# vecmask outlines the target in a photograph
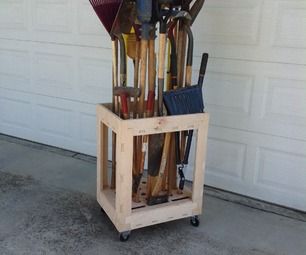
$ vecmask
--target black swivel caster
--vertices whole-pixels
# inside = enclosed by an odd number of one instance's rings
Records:
[[[120,233],[120,236],[119,237],[121,242],[125,242],[129,239],[131,231],[127,231]]]
[[[192,226],[197,227],[201,224],[200,223],[198,216],[194,216],[190,218],[190,222]]]
[[[105,214],[105,212],[103,208],[101,207],[100,209],[101,213]]]

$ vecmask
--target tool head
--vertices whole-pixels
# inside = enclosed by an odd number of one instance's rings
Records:
[[[128,97],[132,97],[136,98],[140,96],[141,92],[140,88],[128,87],[115,87],[113,91],[113,94],[116,96],[121,96],[123,94],[127,96]]]
[[[159,204],[166,203],[168,202],[168,198],[169,198],[168,194],[164,194],[164,195],[157,196],[153,196],[149,197],[147,201],[147,205],[151,206]]]
[[[192,18],[188,12],[186,11],[177,11],[179,12],[175,12],[172,18],[172,20],[184,19],[188,21],[191,21],[192,19]]]
[[[151,21],[152,15],[152,0],[136,0],[137,10],[137,16],[138,20],[142,23],[148,23]]]
[[[114,21],[119,9],[122,0],[89,0],[93,8],[101,22],[109,34],[111,33],[111,29],[113,25]]]
[[[130,32],[134,22],[135,22],[136,16],[136,8],[135,1],[129,0],[123,0],[120,6],[112,26],[111,31],[111,35],[116,35],[124,33],[128,33]]]
[[[190,10],[190,15],[192,19],[191,22],[191,26],[193,23],[197,17],[202,8],[205,1],[206,0],[196,0],[194,4],[192,6]]]
[[[205,1],[206,0],[196,0],[192,7],[191,6],[190,12],[191,18],[192,16],[191,24],[191,26],[194,22],[199,13],[202,8]]]
[[[204,111],[204,106],[202,90],[202,86],[196,85],[192,86],[191,86],[178,89],[170,91],[167,91],[163,93],[163,99],[169,115],[176,115],[187,114],[200,113]]]

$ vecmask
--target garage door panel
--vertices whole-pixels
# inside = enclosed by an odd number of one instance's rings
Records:
[[[85,102],[95,104],[101,102],[111,102],[111,84],[112,80],[110,67],[111,65],[111,52],[102,48],[96,49],[85,47],[81,48],[74,46],[60,45],[30,42],[16,42],[8,40],[0,40],[0,88],[6,88],[33,94]]]
[[[38,1],[32,1],[32,15],[31,15],[33,23],[33,29],[37,31],[53,32],[72,33],[72,22],[73,12],[70,12],[72,6],[71,5],[69,0],[40,0]]]
[[[278,137],[271,138],[271,136],[211,126],[209,133],[209,138],[205,180],[206,184],[239,193],[243,193],[248,195],[303,210],[306,210],[306,182],[304,181],[306,176],[306,142],[302,142]],[[218,141],[218,146],[214,145],[215,141]],[[233,161],[227,160],[231,157]],[[244,160],[245,164],[240,163]],[[225,169],[220,171],[218,168]]]
[[[306,134],[306,93],[304,84],[306,83],[306,67],[297,65],[292,65],[272,63],[257,63],[246,61],[228,60],[210,59],[204,86],[204,98],[206,105],[206,111],[210,112],[211,116],[211,123],[219,126],[239,129],[292,138],[305,140]],[[197,69],[193,71],[197,74]],[[195,62],[198,64],[198,58]]]
[[[30,66],[28,65],[30,54],[25,48],[24,50],[18,49],[11,49],[4,47],[0,47],[0,87],[5,88],[16,89],[22,91],[30,91]]]
[[[250,115],[251,105],[251,98],[254,81],[254,77],[250,75],[251,76],[240,74],[234,74],[222,72],[217,72],[211,71],[207,76],[205,83],[206,102],[209,110],[223,111],[228,113],[229,112],[246,116]],[[223,93],[219,93],[220,90]]]
[[[76,136],[75,131],[76,121],[75,123],[76,115],[74,111],[65,108],[57,106],[59,102],[54,102],[54,105],[51,105],[43,103],[39,103],[37,106],[37,119],[38,131],[48,136],[53,137],[60,137],[64,139],[69,139]]]
[[[294,125],[306,126],[306,94],[305,81],[293,80],[289,80],[274,78],[268,78],[267,83],[267,91],[264,104],[262,118],[269,119],[273,121],[281,122],[289,124]]]
[[[112,78],[109,66],[111,66],[111,61],[106,59],[94,57],[86,56],[81,56],[79,60],[78,73],[78,80],[80,97],[87,101],[90,100],[91,102],[94,98],[96,103],[101,102],[110,102],[112,97]]]
[[[275,47],[291,48],[300,49],[306,49],[305,40],[306,42],[306,34],[300,31],[306,31],[306,3],[303,1],[278,1],[280,2],[274,3],[276,6],[276,16],[274,24],[275,28],[273,36],[273,41],[272,45]]]
[[[70,97],[75,94],[74,83],[75,85],[75,70],[74,65],[75,61],[72,54],[68,55],[68,54],[63,55],[55,52],[52,54],[48,52],[35,52],[33,58],[33,67],[35,71],[33,73],[33,92],[45,95],[53,96],[58,97]]]
[[[7,0],[1,0],[0,5],[0,37],[3,38],[30,39],[29,30],[29,25],[28,20],[29,16],[28,1],[24,0],[17,0],[13,1]]]
[[[13,91],[0,88],[0,116],[1,124],[0,122],[1,129],[15,133],[20,133],[18,132],[26,133],[31,132],[34,126],[33,115],[32,99],[31,95],[24,93],[17,93]]]
[[[247,145],[242,143],[238,143],[231,141],[224,140],[213,138],[208,138],[208,148],[206,165],[207,169],[207,174],[211,175],[222,176],[226,176],[226,178],[236,179],[236,180],[241,182],[244,174],[246,154]]]
[[[95,115],[95,105],[88,104],[69,100],[36,95],[35,102],[36,131],[37,133],[33,139],[45,143],[75,151],[81,151],[94,156],[96,152],[96,143],[92,141],[96,134],[96,119],[91,117]],[[87,121],[91,121],[88,124]]]
[[[295,192],[301,194],[306,194],[306,186],[305,182],[306,176],[306,154],[302,155],[293,153],[286,151],[280,151],[276,149],[267,148],[263,147],[259,147],[257,152],[257,156],[256,169],[255,174],[254,183],[258,185],[263,185],[267,187],[265,188],[280,190],[287,192]]]
[[[262,0],[257,1],[247,0],[234,0],[230,1],[220,0],[218,1],[208,1],[205,3],[205,7],[200,15],[203,16],[201,20],[196,21],[194,28],[197,32],[197,38],[203,42],[210,43],[233,44],[254,45],[258,44],[261,11],[263,4]]]
[[[305,13],[306,4],[303,0],[295,1],[272,0],[258,1],[241,1],[237,0],[227,1],[211,1],[205,1],[205,7],[200,14],[193,27],[199,34],[195,39],[195,53],[199,56],[203,50],[209,52],[213,57],[220,58],[228,58],[274,62],[306,64],[306,57],[305,34],[298,31],[305,31]]]

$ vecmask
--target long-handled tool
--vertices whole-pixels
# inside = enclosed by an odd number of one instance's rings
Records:
[[[150,23],[152,15],[152,0],[145,0],[147,1],[140,0],[136,0],[136,4],[137,16],[138,19],[141,23],[141,48],[140,53],[141,51],[140,58],[140,86],[141,92],[138,107],[138,112],[140,117],[146,117],[145,110],[145,102],[146,82],[147,68],[148,46],[150,38]],[[133,193],[138,193],[139,186],[144,170],[142,166],[144,165],[145,157],[147,149],[147,143],[144,138],[142,142],[141,148],[140,156],[136,165],[139,166],[139,170],[137,176],[134,176],[133,187]]]
[[[127,66],[126,57],[126,50],[125,43],[123,37],[123,33],[129,33],[133,25],[134,21],[136,17],[136,12],[135,3],[129,0],[123,0],[120,6],[112,26],[111,30],[111,34],[117,37],[119,41],[120,45],[120,86],[124,87],[125,85],[126,87],[126,77],[127,69],[126,64]]]
[[[163,113],[163,108],[162,95],[164,87],[164,67],[166,46],[166,42],[167,22],[169,15],[169,10],[162,12],[161,8],[162,8],[158,1],[155,1],[154,4],[153,12],[156,20],[159,20],[160,27],[159,30],[158,62],[158,85],[157,92],[158,90],[157,103],[157,115],[162,117]],[[163,134],[149,135],[148,161],[148,181],[147,198],[150,198],[151,192],[152,177],[158,175],[159,165],[161,160],[164,136]],[[155,96],[154,99],[155,102]]]
[[[119,9],[122,0],[89,0],[92,6],[100,20],[111,37],[112,43],[112,83],[113,89],[118,86],[118,42],[115,36],[111,35],[111,29]],[[116,158],[116,146],[115,148],[116,140],[116,135],[113,131],[112,136],[112,169],[111,188],[115,188],[115,180]],[[112,101],[112,105],[114,113],[118,113],[118,103],[117,98],[113,94]]]
[[[204,111],[204,105],[202,93],[202,88],[204,77],[206,70],[208,58],[208,54],[204,53],[202,57],[201,65],[199,75],[199,80],[197,85],[179,89],[172,91],[164,92],[164,102],[167,109],[169,115],[177,115],[186,114],[199,113]],[[185,179],[183,169],[188,164],[188,160],[191,146],[193,130],[190,130],[188,136],[187,144],[185,149],[183,159],[181,156],[179,142],[179,132],[176,133],[176,159],[177,167],[180,178],[179,189],[183,191]]]
[[[163,96],[164,86],[165,60],[167,40],[167,23],[172,13],[171,10],[172,1],[167,1],[156,1],[153,10],[155,14],[159,21],[159,40],[158,67],[158,83],[157,112],[158,116],[163,116]],[[164,145],[164,134],[156,134],[154,135],[150,135],[149,139],[148,176],[148,182],[148,186],[153,186],[147,188],[147,197],[149,206],[150,205],[169,201],[168,200],[168,196],[159,196],[156,194],[151,194],[151,192],[156,185],[156,183],[152,185],[152,180],[156,180],[152,177],[157,177],[157,180],[160,182],[158,177],[161,170],[160,165],[164,158],[165,164],[166,164],[167,157],[162,154],[168,153],[169,146]],[[170,141],[170,137],[166,142]],[[164,6],[168,4],[170,6]],[[167,149],[167,153],[164,150]]]

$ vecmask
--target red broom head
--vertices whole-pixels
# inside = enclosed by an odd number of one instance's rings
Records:
[[[113,24],[120,6],[122,0],[89,0],[91,4],[97,15],[107,31],[110,33]]]

